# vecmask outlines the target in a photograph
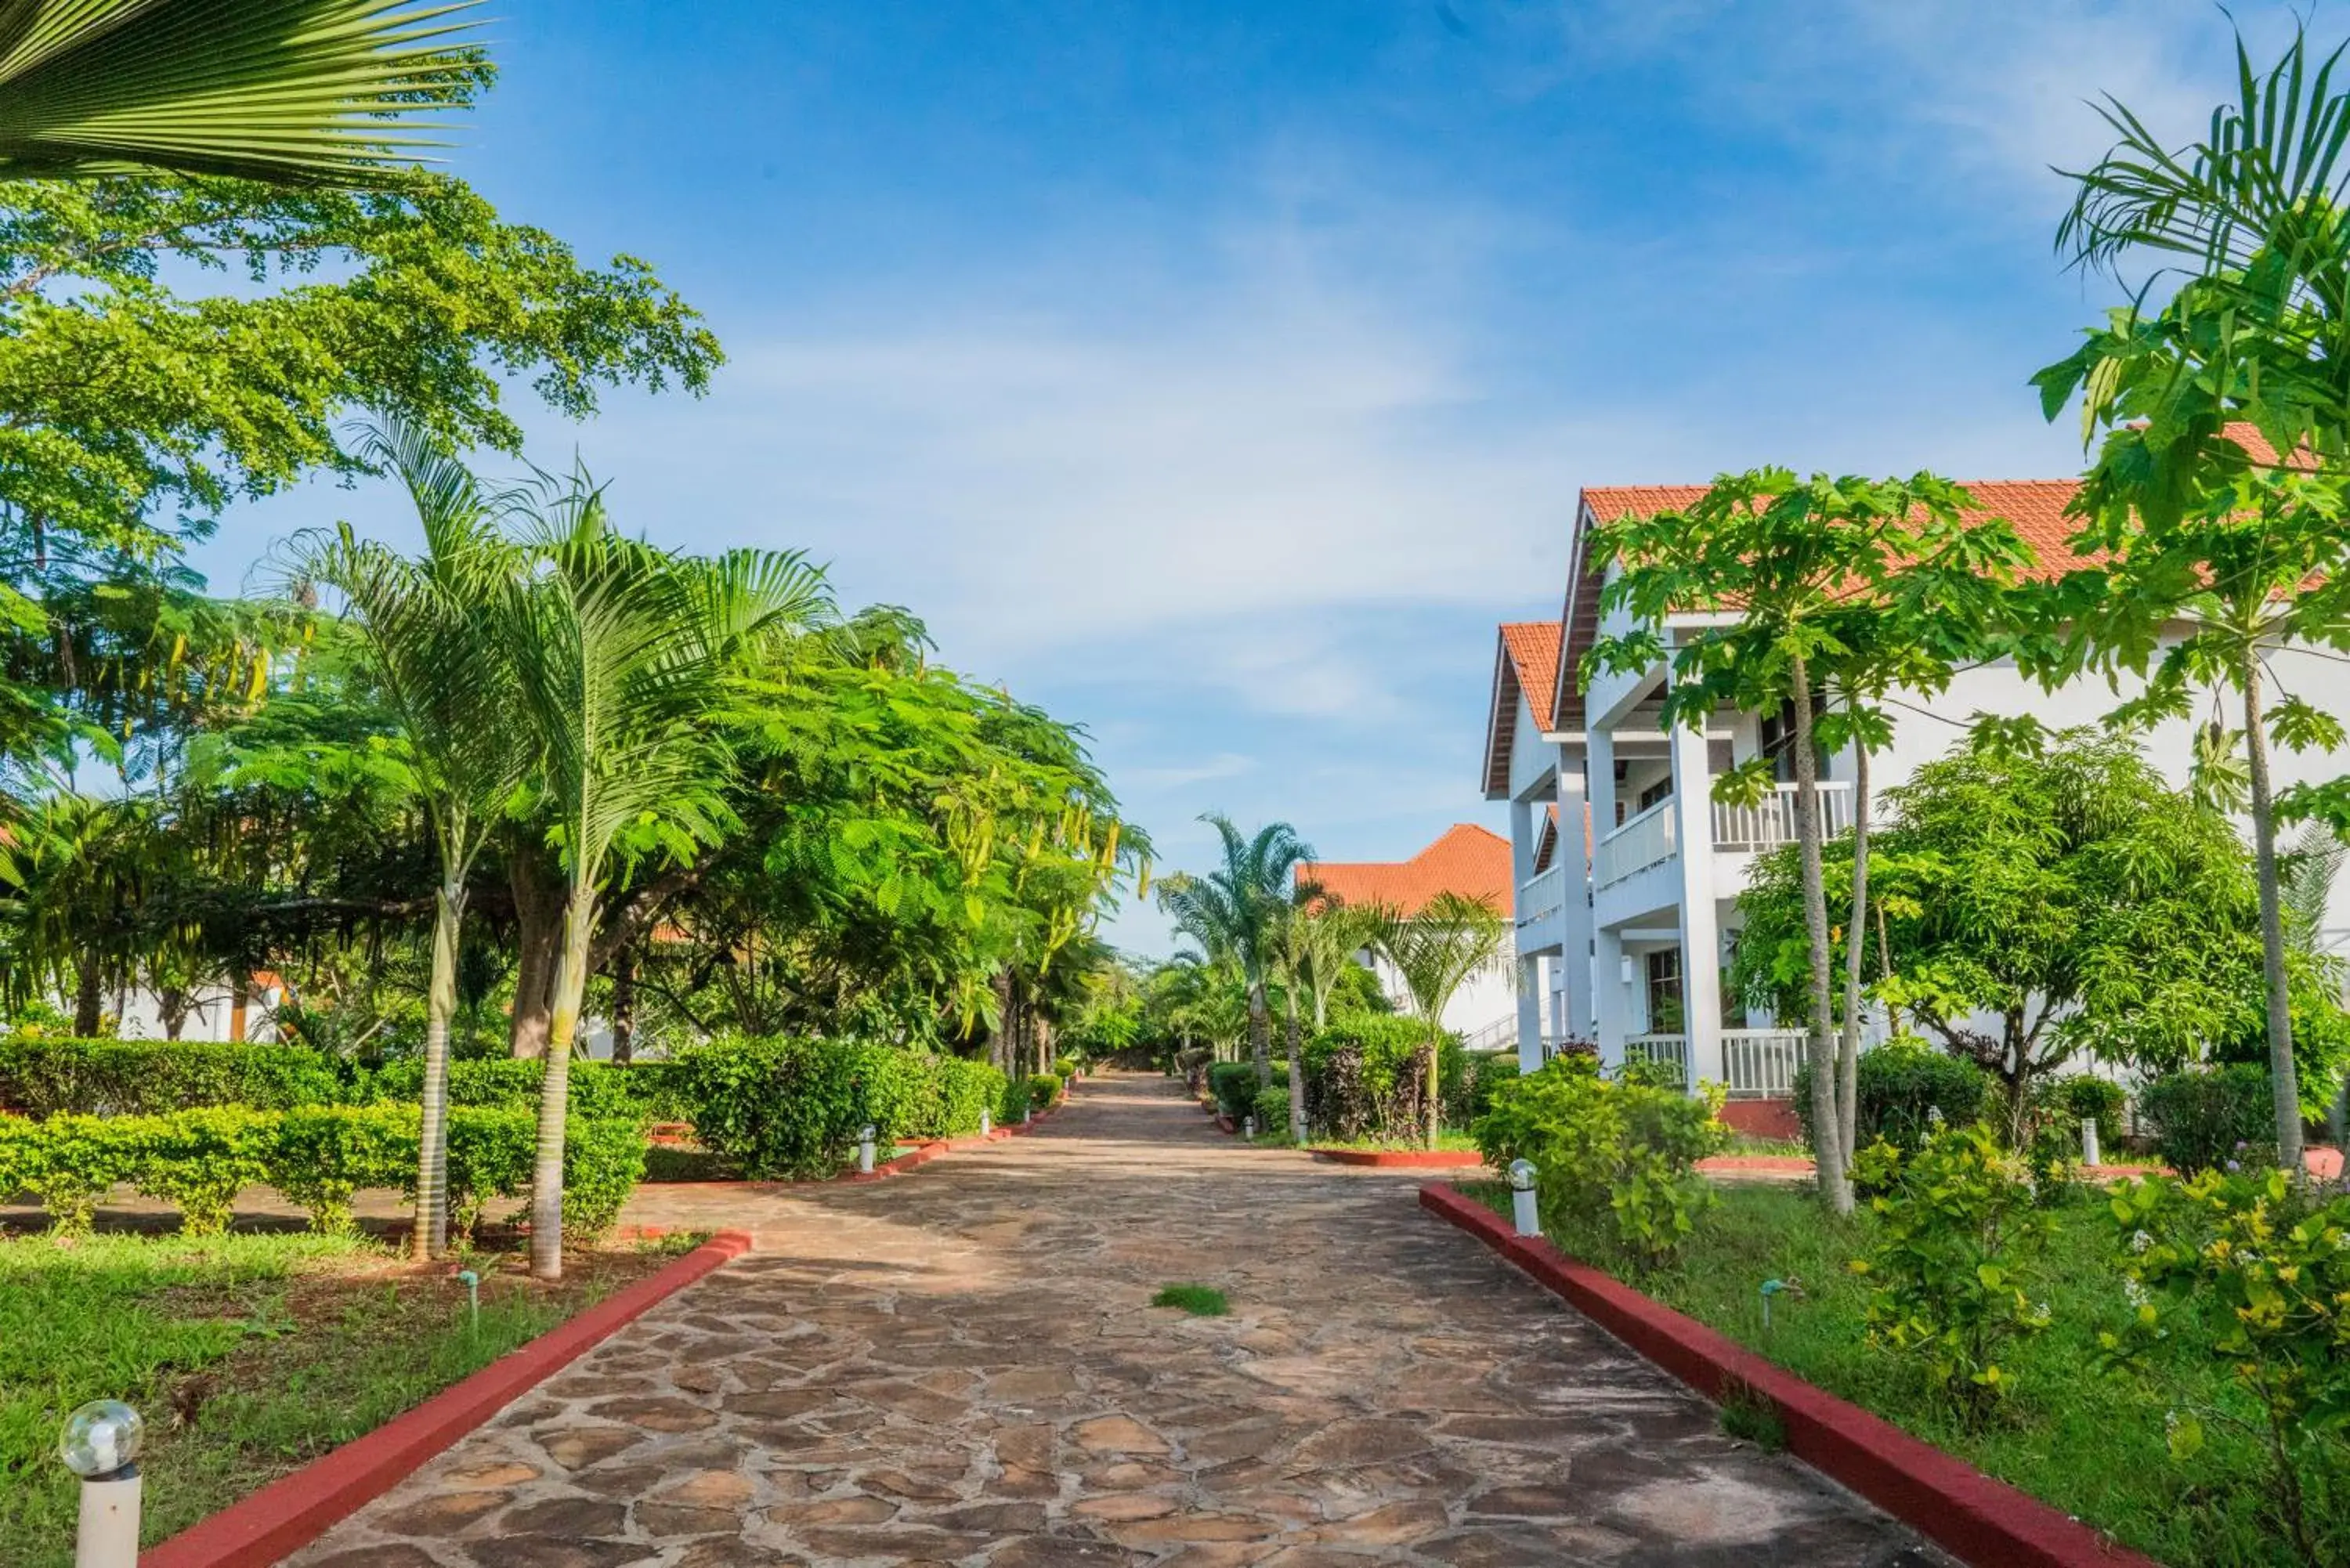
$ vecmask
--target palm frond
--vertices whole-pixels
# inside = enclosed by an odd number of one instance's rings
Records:
[[[365,183],[417,159],[438,140],[417,132],[437,129],[408,118],[451,96],[447,89],[473,23],[463,16],[479,0],[0,0],[0,177],[73,177],[157,170],[297,183]]]

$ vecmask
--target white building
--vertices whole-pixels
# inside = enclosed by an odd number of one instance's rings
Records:
[[[1786,726],[1777,718],[1719,710],[1701,733],[1658,727],[1669,661],[1579,687],[1575,671],[1595,640],[1629,627],[1600,617],[1599,597],[1615,563],[1590,559],[1586,545],[1597,523],[1693,504],[1703,485],[1585,489],[1576,510],[1564,607],[1557,620],[1502,626],[1490,708],[1483,782],[1487,799],[1510,802],[1516,935],[1519,1054],[1530,1068],[1567,1036],[1594,1040],[1610,1064],[1632,1052],[1681,1060],[1690,1077],[1727,1084],[1734,1125],[1782,1136],[1794,1130],[1789,1094],[1804,1036],[1744,1015],[1721,984],[1742,891],[1756,853],[1794,839],[1793,783],[1755,810],[1722,806],[1711,799],[1713,776],[1760,753],[1781,757]],[[2050,695],[2003,661],[1963,672],[1939,696],[1896,692],[1893,745],[1871,757],[1872,794],[1899,784],[1958,742],[1974,713],[2030,714],[2054,728],[2094,722],[2125,697],[2089,679]],[[2043,572],[2079,565],[2065,546],[2071,480],[1970,483],[1988,514],[2007,518],[2033,545]],[[2350,711],[2350,665],[2317,653],[2287,651],[2271,663],[2278,681],[2337,715]],[[2148,761],[2181,784],[2192,752],[2187,722],[2159,726],[2144,739]],[[1853,757],[1831,756],[1824,778],[1825,824],[1831,835],[1850,826]],[[2273,753],[2278,785],[2340,775],[2350,757]],[[2350,877],[2333,888],[2328,944],[2350,950]],[[1665,628],[1669,643],[1705,624],[1705,617],[1671,618]]]
[[[1490,830],[1471,824],[1456,824],[1410,858],[1400,862],[1322,862],[1300,866],[1296,874],[1300,886],[1310,884],[1347,904],[1384,906],[1404,915],[1415,914],[1441,891],[1484,901],[1506,915],[1511,911],[1513,879],[1510,845]],[[1461,1035],[1470,1049],[1505,1049],[1517,1040],[1517,1005],[1511,962],[1505,960],[1471,976],[1445,1007],[1442,1026]],[[1398,1008],[1409,1009],[1411,1002],[1399,976],[1385,961],[1367,953],[1364,957]]]

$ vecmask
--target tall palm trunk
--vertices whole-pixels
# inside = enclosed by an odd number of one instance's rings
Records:
[[[444,867],[444,878],[437,893],[424,1052],[419,1168],[411,1244],[412,1256],[420,1262],[442,1254],[447,1239],[446,1175],[447,1171],[448,1071],[452,1022],[456,1009],[458,954],[466,896],[463,873],[453,866]]]
[[[1837,1124],[1841,1146],[1851,1150],[1856,1142],[1856,1081],[1861,1026],[1862,969],[1865,953],[1867,913],[1869,808],[1868,750],[1856,743],[1854,795],[1854,845],[1852,915],[1846,926],[1846,952],[1844,1020],[1837,1067]]]
[[[535,1278],[558,1280],[562,1272],[563,1181],[567,1110],[568,1071],[582,1004],[597,903],[593,882],[576,877],[567,909],[562,944],[556,969],[534,1169],[530,1270]]]
[[[561,940],[563,912],[561,886],[550,879],[539,857],[541,848],[518,837],[510,856],[509,877],[518,927],[518,958],[510,1032],[510,1053],[516,1058],[542,1057],[546,1053],[550,1024],[556,955]]]
[[[612,1060],[615,1064],[632,1064],[637,1007],[638,945],[632,942],[623,946],[614,957],[612,971]]]
[[[2239,670],[2243,685],[2246,733],[2266,985],[2267,1028],[2280,1168],[2297,1174],[2303,1168],[2303,1134],[2292,1035],[2289,988],[2268,754],[2262,732],[2262,674],[2256,649],[2248,645]]]
[[[1259,977],[1251,981],[1248,1001],[1248,1021],[1251,1048],[1258,1087],[1263,1088],[1270,1085],[1272,1079],[1270,1064],[1270,1020],[1269,1004],[1263,978]]]
[[[1822,834],[1819,812],[1817,760],[1813,739],[1814,707],[1805,662],[1798,656],[1793,669],[1797,786],[1796,816],[1805,920],[1808,938],[1811,1013],[1807,1054],[1812,1072],[1813,1137],[1818,1190],[1836,1214],[1850,1214],[1854,1204],[1840,1128],[1836,1062],[1831,1046],[1832,964],[1825,896]]]
[[[1440,1019],[1430,1019],[1431,1034],[1425,1047],[1422,1076],[1424,1106],[1423,1127],[1424,1147],[1432,1150],[1437,1147],[1440,1128],[1440,1101],[1439,1076],[1442,1026]]]
[[[1286,1016],[1286,1041],[1290,1121],[1293,1141],[1302,1143],[1305,1140],[1305,1114],[1302,1059],[1301,1025],[1294,982],[1285,989]]]
[[[77,1038],[93,1038],[98,1034],[102,1022],[102,978],[98,960],[85,957],[78,964],[74,1029]]]

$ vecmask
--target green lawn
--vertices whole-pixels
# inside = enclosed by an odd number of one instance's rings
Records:
[[[2114,1240],[2111,1222],[2091,1191],[2059,1210],[2059,1235],[2027,1289],[2054,1308],[2054,1325],[2002,1360],[2016,1384],[2002,1416],[1989,1430],[1969,1434],[1908,1362],[1866,1345],[1862,1329],[1866,1291],[1846,1264],[1865,1251],[1872,1218],[1865,1212],[1839,1224],[1823,1214],[1809,1190],[1724,1185],[1721,1200],[1671,1271],[1635,1282],[1652,1294],[1796,1373],[2177,1568],[2300,1568],[2301,1561],[2265,1507],[2269,1473],[2255,1443],[2208,1420],[2209,1446],[2192,1460],[2175,1463],[2168,1450],[2165,1415],[2181,1404],[2251,1416],[2253,1410],[2189,1343],[2145,1385],[2095,1370],[2096,1334],[2126,1315],[2119,1280],[2107,1263]],[[2334,1477],[2332,1496],[2317,1501],[2337,1562],[2350,1562],[2350,1477]],[[1761,1282],[1800,1278],[1804,1299],[1777,1298],[1772,1332],[1762,1330]],[[1463,1189],[1505,1213],[1510,1194],[1499,1182],[1463,1185]]]
[[[1308,1147],[1322,1148],[1374,1150],[1419,1150],[1425,1147],[1422,1141],[1416,1137],[1337,1139],[1315,1136]],[[1441,1128],[1435,1146],[1440,1150],[1474,1152],[1479,1146],[1468,1131],[1453,1128]],[[1285,1136],[1274,1141],[1289,1142]]]
[[[72,1560],[76,1484],[56,1458],[57,1431],[67,1411],[93,1397],[123,1398],[147,1421],[145,1539],[154,1542],[396,1414],[659,1265],[659,1252],[569,1252],[563,1286],[536,1285],[497,1256],[471,1260],[484,1277],[479,1333],[468,1327],[464,1292],[444,1268],[421,1273],[365,1240],[300,1235],[237,1235],[206,1240],[100,1235],[62,1246],[41,1237],[0,1241],[0,1561],[17,1568],[65,1568]]]

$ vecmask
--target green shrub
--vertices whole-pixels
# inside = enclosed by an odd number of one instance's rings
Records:
[[[1065,1081],[1059,1075],[1049,1073],[1031,1075],[1032,1103],[1041,1109],[1049,1109],[1058,1103],[1065,1090]]]
[[[564,1168],[563,1228],[567,1240],[593,1241],[610,1230],[644,1174],[647,1144],[634,1119],[602,1118],[571,1122],[567,1125]]]
[[[2141,1121],[2151,1125],[2161,1159],[2185,1176],[2225,1168],[2231,1161],[2247,1167],[2271,1162],[2274,1147],[2274,1108],[2269,1071],[2264,1064],[2231,1064],[2211,1068],[2191,1068],[2164,1075],[2145,1085],[2138,1096]]]
[[[183,1235],[215,1235],[225,1231],[240,1189],[266,1179],[278,1137],[280,1114],[235,1106],[213,1106],[141,1120],[136,1183],[142,1193],[172,1202],[180,1211]]]
[[[1251,1102],[1248,1114],[1254,1116],[1256,1134],[1287,1136],[1290,1131],[1290,1096],[1286,1084],[1274,1084],[1256,1092]]]
[[[978,1130],[983,1111],[991,1111],[999,1105],[1005,1090],[1005,1075],[984,1060],[941,1056],[930,1060],[923,1089],[905,1136],[930,1138],[942,1138],[972,1135]]]
[[[1030,1080],[1024,1076],[1014,1076],[1006,1080],[998,1103],[995,1125],[1001,1127],[1019,1124],[1025,1118],[1032,1102],[1033,1088]]]
[[[28,1169],[32,1143],[38,1134],[36,1126],[21,1116],[0,1113],[0,1199],[11,1198],[24,1190],[24,1177]]]
[[[400,1188],[413,1178],[420,1139],[421,1112],[412,1106],[302,1107],[281,1113],[268,1166],[268,1183],[308,1213],[315,1230],[335,1234],[351,1229],[349,1204],[354,1192],[366,1188]]]
[[[267,1109],[336,1103],[347,1097],[350,1079],[341,1063],[308,1047],[276,1044],[13,1038],[0,1041],[0,1106],[39,1119],[64,1114],[129,1116],[169,1113],[202,1106],[237,1105]]]
[[[1259,1087],[1253,1063],[1244,1062],[1213,1064],[1207,1069],[1207,1085],[1220,1114],[1231,1117],[1236,1123],[1246,1112]]]
[[[1427,1037],[1425,1028],[1414,1020],[1390,1015],[1364,1013],[1336,1018],[1305,1044],[1303,1071],[1308,1122],[1319,1135],[1341,1140],[1415,1137],[1422,1127],[1421,1054]],[[1455,1042],[1448,1053],[1456,1062],[1461,1054]],[[1447,1054],[1440,1051],[1440,1084]]]
[[[2086,1074],[2047,1082],[2042,1097],[2048,1116],[2057,1124],[2058,1130],[2069,1137],[2077,1149],[2080,1126],[2085,1120],[2095,1119],[2101,1151],[2114,1150],[2124,1137],[2127,1094],[2117,1083]]]
[[[36,1125],[20,1157],[19,1180],[41,1199],[58,1235],[77,1235],[88,1231],[95,1206],[114,1185],[134,1179],[140,1169],[149,1128],[144,1118],[113,1118],[62,1113]]]
[[[1080,1064],[1076,1056],[1068,1054],[1062,1054],[1055,1057],[1052,1070],[1055,1075],[1066,1080],[1072,1078],[1076,1075]]]
[[[580,1118],[687,1119],[663,1113],[675,1108],[669,1063],[620,1065],[584,1060],[572,1062],[567,1085],[569,1115]],[[449,1103],[453,1106],[536,1110],[540,1101],[545,1064],[537,1059],[494,1058],[452,1062],[449,1066]],[[408,1057],[363,1074],[354,1085],[351,1100],[361,1105],[421,1103],[422,1060]]]
[[[1451,1126],[1471,1127],[1490,1110],[1493,1095],[1502,1085],[1517,1078],[1522,1071],[1514,1050],[1506,1052],[1460,1054],[1461,1067],[1447,1096],[1444,1117]]]
[[[880,1142],[893,1143],[943,1111],[931,1082],[939,1059],[899,1047],[858,1042],[733,1036],[691,1048],[677,1061],[678,1089],[702,1143],[751,1179],[829,1175],[847,1162],[864,1127],[872,1125]],[[1016,1083],[1022,1106],[1025,1104],[1025,1079]]]
[[[1488,1163],[1501,1168],[1522,1158],[1536,1166],[1539,1200],[1546,1223],[1579,1249],[1620,1258],[1637,1271],[1652,1270],[1669,1261],[1714,1198],[1711,1188],[1695,1171],[1696,1161],[1720,1149],[1727,1137],[1717,1116],[1720,1102],[1629,1079],[1604,1079],[1588,1058],[1559,1058],[1535,1073],[1496,1083],[1490,1110],[1473,1130]]]
[[[1978,1065],[1937,1049],[1915,1036],[1901,1036],[1864,1053],[1857,1058],[1856,1095],[1856,1146],[1865,1148],[1880,1138],[1905,1152],[1920,1148],[1934,1129],[1937,1110],[1942,1126],[1968,1127],[1986,1116],[1992,1081]],[[1808,1059],[1799,1064],[1794,1088],[1794,1104],[1807,1142],[1812,1141],[1811,1070]]]
[[[1913,1154],[1880,1138],[1862,1152],[1856,1163],[1855,1182],[1881,1193],[1870,1201],[1881,1222],[1867,1258],[1852,1264],[1873,1286],[1866,1319],[1870,1344],[1918,1358],[1971,1428],[1979,1428],[2009,1383],[1999,1359],[2014,1337],[2044,1330],[2051,1321],[2048,1306],[2033,1299],[2033,1272],[2053,1231],[2022,1156],[2005,1148],[1989,1123],[1937,1131]]]
[[[460,1239],[471,1237],[490,1198],[518,1198],[529,1190],[534,1172],[536,1125],[536,1113],[510,1107],[452,1106],[448,1119],[446,1187],[451,1234]],[[415,1168],[411,1162],[403,1189],[412,1202]],[[577,1136],[580,1124],[567,1121],[567,1166],[569,1143]],[[634,1126],[624,1122],[605,1125]]]

